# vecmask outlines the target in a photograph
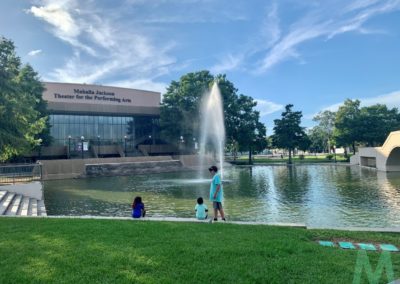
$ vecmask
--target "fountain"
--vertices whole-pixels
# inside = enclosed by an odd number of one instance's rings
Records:
[[[204,169],[204,163],[207,152],[214,153],[214,157],[218,159],[221,178],[223,177],[224,149],[225,145],[225,131],[223,107],[223,102],[217,81],[214,81],[210,92],[206,93],[204,96],[201,109],[201,113],[202,117],[201,126],[200,153],[200,164],[202,169]]]

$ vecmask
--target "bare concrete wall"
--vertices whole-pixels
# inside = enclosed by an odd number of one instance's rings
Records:
[[[172,160],[170,161],[154,161],[136,162],[116,163],[102,164],[98,164],[86,165],[86,176],[90,177],[99,176],[116,176],[138,174],[160,173],[169,172],[173,172],[178,171],[183,169],[180,160]]]
[[[372,167],[376,168],[376,158],[374,157],[361,157],[360,161],[360,165],[363,166]]]
[[[193,170],[197,169],[201,166],[205,169],[214,164],[218,166],[218,163],[210,156],[206,157],[203,165],[198,155],[182,155],[177,157],[167,156],[153,156],[131,157],[104,158],[82,159],[43,160],[39,162],[42,164],[42,180],[48,180],[78,178],[83,178],[87,176],[104,175],[124,175],[142,173],[148,173],[165,172],[178,171],[184,169],[189,169]],[[232,166],[225,162],[224,167]]]
[[[172,161],[172,156],[151,156],[149,157],[128,157],[108,158],[86,159],[75,159],[53,160],[43,160],[39,162],[42,164],[42,179],[45,180],[64,179],[84,177],[86,176],[86,165],[95,164],[110,164],[142,162],[167,161]]]
[[[360,157],[358,151],[356,154],[350,157],[350,164],[353,165],[359,165],[360,163]]]

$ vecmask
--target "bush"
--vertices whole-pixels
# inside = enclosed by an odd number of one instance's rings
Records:
[[[333,154],[328,154],[327,156],[326,154],[326,159],[331,160],[333,159]]]
[[[304,160],[305,157],[304,154],[300,154],[299,157],[300,160]]]

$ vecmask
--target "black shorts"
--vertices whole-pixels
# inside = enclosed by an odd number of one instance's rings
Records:
[[[213,201],[213,208],[215,209],[219,209],[217,210],[223,209],[222,204],[223,203],[219,202]]]

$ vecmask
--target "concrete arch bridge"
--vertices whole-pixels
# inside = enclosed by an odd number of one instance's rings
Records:
[[[379,147],[365,147],[359,148],[359,152],[355,155],[351,157],[350,164],[377,168],[377,170],[389,172],[396,171],[400,171],[400,131],[394,131],[389,134],[383,146]]]

